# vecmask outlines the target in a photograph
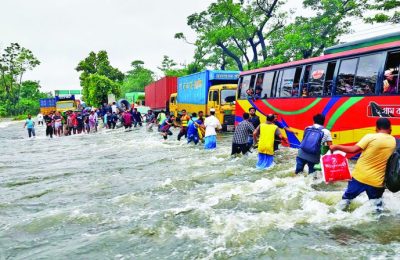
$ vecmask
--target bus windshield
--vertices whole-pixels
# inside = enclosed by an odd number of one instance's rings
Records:
[[[235,100],[236,92],[236,90],[222,90],[221,93],[221,105],[227,104],[228,103],[232,103],[233,100]]]

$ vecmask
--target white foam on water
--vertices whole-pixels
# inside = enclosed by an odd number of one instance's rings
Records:
[[[192,240],[199,239],[207,239],[208,235],[207,234],[207,230],[203,228],[190,228],[186,226],[182,226],[175,232],[175,236],[178,238],[182,239],[183,238],[188,238]]]

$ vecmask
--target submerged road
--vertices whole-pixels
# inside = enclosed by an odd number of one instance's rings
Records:
[[[393,194],[387,191],[384,195],[385,209],[381,215],[374,214],[365,194],[356,199],[349,212],[335,211],[335,204],[340,200],[345,183],[327,185],[321,181],[304,176],[291,177],[294,167],[296,151],[283,147],[276,157],[276,165],[271,171],[259,171],[255,169],[256,153],[244,158],[230,159],[231,135],[227,134],[219,137],[217,150],[210,152],[176,140],[176,133],[165,143],[157,132],[148,133],[144,128],[125,133],[122,129],[111,131],[105,130],[95,134],[48,139],[44,137],[44,127],[36,127],[38,138],[29,140],[21,122],[1,122],[0,130],[0,259],[187,259],[202,258],[206,259],[223,258],[249,259],[264,258],[304,258],[311,259],[380,257],[391,258],[400,255],[400,194]]]

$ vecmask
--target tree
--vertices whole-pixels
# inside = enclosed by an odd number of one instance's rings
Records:
[[[106,102],[108,94],[114,94],[115,96],[119,96],[121,92],[121,85],[125,75],[117,69],[111,66],[109,60],[108,55],[106,51],[101,51],[96,54],[95,52],[91,52],[88,57],[81,61],[76,68],[77,72],[81,72],[80,79],[83,94],[83,98],[87,104],[92,106],[101,104],[102,102]],[[100,84],[97,86],[94,84]]]
[[[97,73],[94,73],[85,78],[83,90],[83,95],[87,103],[92,106],[99,106],[107,101],[109,94],[113,94],[116,96],[120,96],[121,92],[120,87],[120,83],[116,82],[105,76]]]
[[[191,63],[187,65],[181,65],[181,68],[177,68],[177,63],[167,55],[163,55],[163,60],[160,67],[157,68],[163,72],[165,76],[170,76],[179,77],[199,72],[205,69],[202,65],[196,62]]]
[[[138,92],[142,92],[144,91],[144,87],[154,81],[155,77],[155,73],[150,70],[144,67],[144,62],[139,60],[134,60],[131,64],[132,69],[126,73],[125,78],[122,85],[122,95],[126,94],[125,93],[137,91]]]
[[[257,66],[260,59],[265,60],[268,54],[266,40],[270,34],[283,26],[283,22],[285,18],[285,12],[280,12],[279,9],[285,1],[273,0],[242,1],[226,0],[217,0],[217,2],[212,4],[204,11],[190,15],[187,23],[197,34],[197,39],[194,43],[197,47],[196,51],[211,50],[214,55],[218,53],[214,51],[216,47],[221,50],[217,57],[213,57],[214,61],[221,61],[221,67],[225,67],[228,58],[235,62],[237,69],[243,70],[246,63],[248,69]],[[175,38],[185,39],[183,33],[178,33]]]
[[[350,17],[361,17],[366,7],[366,0],[304,0],[303,4],[305,8],[311,8],[314,12],[314,16],[308,17],[296,17],[294,22],[274,32],[269,40],[269,58],[261,65],[263,66],[281,63],[293,60],[303,59],[318,56],[322,53],[325,48],[339,43],[340,36],[350,32],[350,23],[346,19]]]
[[[390,23],[395,24],[400,23],[400,1],[398,0],[373,0],[372,3],[368,4],[368,9],[374,12],[374,13],[375,14],[370,17],[365,18],[366,21],[372,23]]]
[[[40,64],[40,61],[35,57],[31,51],[21,46],[17,43],[12,43],[2,51],[0,58],[0,116],[9,116],[18,115],[24,113],[37,113],[39,107],[38,98],[45,97],[48,95],[39,92],[40,87],[37,82],[23,82],[23,77],[26,71],[33,69]],[[33,95],[27,95],[28,89],[31,90]]]
[[[19,94],[23,76],[26,71],[31,70],[35,67],[40,64],[40,61],[35,57],[31,51],[21,46],[17,43],[11,43],[11,45],[5,48],[0,58],[0,71],[1,75],[0,84],[4,89],[6,94],[6,99],[12,99],[12,102],[18,103],[19,99]]]

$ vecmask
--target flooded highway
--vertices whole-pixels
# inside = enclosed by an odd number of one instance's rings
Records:
[[[375,214],[365,194],[357,198],[348,212],[336,211],[335,206],[340,199],[346,183],[326,184],[320,179],[316,180],[307,176],[290,176],[294,170],[296,150],[282,147],[276,157],[276,166],[268,171],[255,170],[257,156],[255,152],[246,157],[231,159],[230,154],[232,134],[219,135],[217,149],[211,152],[176,140],[177,130],[166,143],[157,132],[146,132],[145,127],[128,132],[121,129],[100,131],[99,133],[49,139],[45,137],[45,127],[36,127],[37,139],[28,139],[22,122],[0,122],[0,259],[226,259],[291,258],[322,259],[367,258],[371,257],[390,258],[400,255],[400,195],[386,191],[384,195],[385,208],[383,214]]]

